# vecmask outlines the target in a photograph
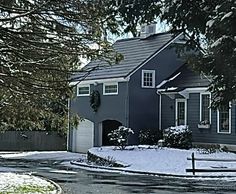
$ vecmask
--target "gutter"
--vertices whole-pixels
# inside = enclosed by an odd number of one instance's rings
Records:
[[[99,79],[87,80],[76,81],[70,82],[70,84],[68,85],[72,86],[79,85],[77,84],[83,85],[87,85],[97,83],[97,84],[102,83],[117,82],[128,82],[129,80],[129,78],[119,77],[115,77],[117,78],[109,78],[101,79],[97,78]]]

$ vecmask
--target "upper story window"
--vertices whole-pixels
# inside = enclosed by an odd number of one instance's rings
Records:
[[[154,88],[155,86],[155,70],[142,70],[142,87],[145,88]]]
[[[117,95],[118,93],[118,83],[104,83],[103,86],[103,94],[106,95]]]
[[[204,122],[206,124],[210,124],[211,122],[211,116],[210,101],[211,96],[210,93],[201,93],[200,98],[200,122]]]
[[[90,94],[90,86],[88,85],[78,85],[77,88],[77,96],[89,96]]]
[[[218,133],[223,133],[230,134],[231,132],[231,110],[230,106],[220,106],[222,107],[218,108],[217,113],[217,120],[218,124],[217,129],[218,129]]]

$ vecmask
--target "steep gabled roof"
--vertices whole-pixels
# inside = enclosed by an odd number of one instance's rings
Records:
[[[208,87],[210,82],[209,83],[209,79],[205,76],[193,71],[187,64],[184,64],[178,69],[170,76],[160,84],[157,87],[158,90],[164,92],[177,92],[182,90],[186,88],[204,87]]]
[[[106,62],[102,61],[94,61],[87,64],[83,69],[90,69],[99,65],[101,66],[89,74],[85,79],[86,80],[108,79],[111,78],[127,77],[129,75],[153,56],[164,47],[168,45],[175,37],[170,33],[159,33],[161,34],[156,34],[149,37],[145,39],[141,39],[140,37],[126,39],[118,40],[113,44],[113,48],[118,52],[123,55],[124,59],[118,64],[110,65]],[[74,78],[81,77],[81,74],[76,74],[78,75],[73,76]]]

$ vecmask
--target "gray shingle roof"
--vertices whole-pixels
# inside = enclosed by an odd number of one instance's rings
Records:
[[[165,83],[158,88],[158,89],[163,90],[161,91],[166,90],[166,91],[170,88],[177,88],[174,90],[172,90],[173,92],[185,89],[185,88],[204,87],[208,87],[210,83],[206,76],[202,75],[199,74],[201,73],[197,73],[192,70],[185,64],[178,69],[168,78],[162,83]]]
[[[123,55],[124,59],[118,64],[110,65],[108,63],[101,61],[94,61],[87,64],[85,68],[89,69],[96,66],[99,64],[102,66],[100,68],[91,72],[85,79],[86,80],[105,79],[112,78],[125,77],[129,75],[133,71],[141,65],[148,59],[152,56],[162,48],[174,38],[172,33],[161,33],[160,34],[156,34],[149,37],[145,39],[140,39],[139,37],[135,38],[124,39],[116,41],[113,45],[113,48],[118,52]],[[78,74],[74,76],[80,78],[81,74]]]

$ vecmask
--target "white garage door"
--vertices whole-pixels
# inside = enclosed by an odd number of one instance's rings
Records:
[[[94,145],[94,123],[86,119],[84,119],[84,120],[80,122],[78,128],[73,130],[73,147],[72,151],[74,152],[87,153],[88,149],[93,147]]]

